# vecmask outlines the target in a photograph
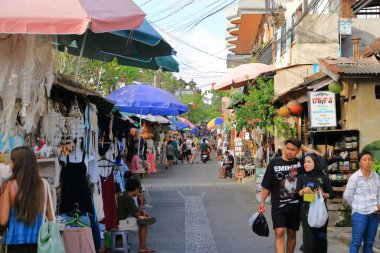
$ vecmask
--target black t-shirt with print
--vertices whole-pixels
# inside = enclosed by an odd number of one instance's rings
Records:
[[[282,157],[274,157],[268,165],[261,185],[266,189],[270,191],[271,195],[272,209],[280,208],[290,203],[294,204],[298,204],[298,195],[296,192],[297,180],[297,176],[304,173],[302,160],[298,158],[292,161],[287,161],[282,159]]]

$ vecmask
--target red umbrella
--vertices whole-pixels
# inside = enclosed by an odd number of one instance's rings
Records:
[[[145,14],[132,0],[50,0],[2,0],[0,10],[0,33],[25,34],[83,34],[88,28],[97,33],[119,30],[129,30],[138,28],[144,20]]]
[[[260,63],[251,63],[247,64],[243,64],[236,67],[232,69],[225,75],[215,83],[213,85],[213,89],[218,90],[224,90],[229,89],[232,87],[237,88],[246,85],[248,81],[253,80],[261,74],[266,72],[273,71],[275,68],[272,66]]]

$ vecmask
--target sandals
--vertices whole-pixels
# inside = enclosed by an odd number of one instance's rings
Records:
[[[156,221],[157,220],[153,217],[149,217],[147,218],[139,219],[138,217],[137,222],[137,224],[140,225],[151,225],[155,223]],[[151,252],[153,251],[149,251],[147,252]]]
[[[156,250],[152,248],[144,248],[146,249],[141,249],[137,252],[141,253],[152,252],[156,252]]]

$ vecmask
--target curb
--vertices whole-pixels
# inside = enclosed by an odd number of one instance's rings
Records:
[[[338,233],[334,238],[343,243],[349,247],[351,240],[351,233]],[[379,242],[376,242],[376,240],[373,249],[373,253],[380,253],[380,246]],[[362,252],[361,250],[360,252]]]

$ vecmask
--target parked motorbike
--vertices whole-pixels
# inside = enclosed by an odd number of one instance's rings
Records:
[[[205,163],[210,159],[210,157],[208,152],[203,152],[201,155],[201,160],[204,164]]]

